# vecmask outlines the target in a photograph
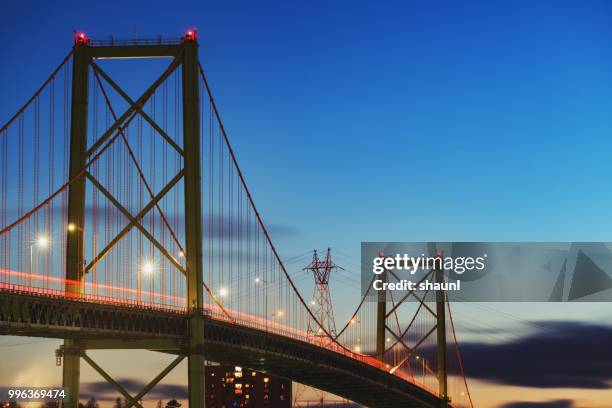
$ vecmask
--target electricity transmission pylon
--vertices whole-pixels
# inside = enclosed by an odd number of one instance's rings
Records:
[[[334,269],[343,269],[333,262],[331,256],[331,249],[328,248],[324,259],[320,260],[317,250],[313,250],[313,257],[311,263],[302,270],[307,271],[312,271],[315,282],[313,298],[311,303],[313,314],[318,318],[318,323],[311,318],[309,318],[307,329],[308,335],[313,337],[319,345],[324,345],[331,340],[330,337],[335,338],[336,334],[336,329],[332,302],[329,287],[329,281],[331,273]]]
[[[309,271],[313,273],[315,283],[313,297],[310,303],[313,314],[317,318],[318,322],[309,316],[307,328],[307,334],[309,338],[313,339],[315,344],[322,346],[326,346],[333,341],[337,335],[332,302],[329,287],[330,276],[333,270],[338,269],[345,269],[333,263],[331,255],[331,249],[328,247],[324,259],[320,259],[316,248],[313,252],[313,257],[311,263],[302,270]],[[323,407],[328,401],[326,392],[315,389],[317,397],[315,401],[309,401],[307,406],[311,407],[316,406]],[[300,384],[296,391],[295,406],[301,406],[299,399],[304,393],[306,387]],[[340,400],[340,404],[346,404],[347,400]],[[311,405],[312,402],[317,405]]]

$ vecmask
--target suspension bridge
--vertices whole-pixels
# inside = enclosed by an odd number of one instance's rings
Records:
[[[136,408],[147,393],[183,360],[187,361],[189,407],[206,407],[204,367],[208,360],[276,374],[370,407],[472,407],[448,301],[439,293],[408,293],[402,300],[383,295],[375,302],[356,298],[354,312],[332,329],[323,321],[328,313],[316,309],[280,256],[254,202],[225,129],[199,57],[197,33],[189,30],[184,37],[147,40],[95,40],[76,32],[74,46],[37,91],[0,130],[0,334],[64,339],[57,356],[62,365],[63,385],[71,395],[62,406],[77,407],[81,362],[89,364]],[[140,349],[173,354],[177,357],[137,395],[132,395],[87,354],[89,350]],[[141,95],[130,95],[113,77],[114,66],[129,58],[164,60],[167,64]]]

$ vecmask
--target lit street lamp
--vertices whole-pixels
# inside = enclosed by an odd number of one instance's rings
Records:
[[[137,302],[141,302],[142,300],[143,278],[143,274],[150,276],[154,274],[156,268],[154,261],[150,260],[145,260],[141,265],[138,271],[137,276]]]
[[[33,263],[33,250],[35,246],[42,250],[46,249],[49,245],[49,240],[45,235],[41,235],[37,237],[37,238],[30,246],[30,264],[31,272],[34,272]],[[36,272],[38,272],[38,263],[37,261],[36,268]]]
[[[143,272],[149,275],[150,273],[151,275],[154,271],[154,267],[153,263],[149,262],[148,262],[144,264],[143,268]]]
[[[426,374],[426,369],[427,371],[431,371],[429,368],[429,366],[426,359],[417,355],[415,358],[418,362],[420,360],[422,364],[422,374],[424,378]]]
[[[268,304],[267,293],[263,296],[265,305],[264,304],[265,322],[265,327],[266,333],[268,330]],[[267,281],[259,277],[255,277],[255,283],[258,284],[262,283],[266,285],[267,285]],[[271,316],[274,317],[274,316],[275,315]]]

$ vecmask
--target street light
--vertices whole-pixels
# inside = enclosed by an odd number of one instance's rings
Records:
[[[146,262],[143,266],[143,272],[147,274],[152,274],[154,271],[154,264],[151,262]]]
[[[49,238],[45,235],[39,235],[30,246],[30,267],[32,270],[33,264],[33,249],[35,246],[43,250],[47,248],[49,245]],[[37,262],[36,272],[38,272],[38,264]],[[34,272],[34,270],[31,271]]]
[[[49,243],[48,237],[45,235],[40,235],[37,239],[35,243],[41,248],[43,249],[47,247]]]
[[[145,259],[142,261],[137,273],[137,302],[141,302],[142,298],[144,275],[150,276],[154,274],[156,267],[155,260],[151,259]],[[152,295],[150,295],[150,300],[152,300]]]
[[[142,261],[137,271],[136,278],[136,283],[137,289],[136,298],[137,302],[142,301],[142,294],[144,287],[144,275],[150,276],[154,274],[157,267],[155,259],[151,258],[147,259],[145,257]],[[151,286],[149,297],[149,301],[153,301],[153,287]],[[153,278],[149,278],[152,286],[153,284]]]
[[[266,333],[268,330],[268,317],[267,319],[268,313],[268,303],[267,290],[267,286],[266,287],[266,294],[264,297],[264,301],[265,305],[264,306],[266,319],[265,317],[265,327]],[[257,276],[254,280],[256,284],[264,283],[266,286],[267,284],[267,281]]]
[[[422,373],[423,377],[425,377],[426,363],[426,359],[421,357],[417,355],[415,358],[416,360],[420,360],[422,363]]]

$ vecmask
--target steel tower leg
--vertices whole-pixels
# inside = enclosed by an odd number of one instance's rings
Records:
[[[446,306],[445,291],[436,291],[436,315],[437,345],[437,365],[439,389],[440,405],[441,408],[448,408],[447,370],[446,327]],[[444,270],[435,270],[435,278],[437,282],[442,283],[444,282]]]
[[[200,142],[200,111],[198,69],[198,44],[194,41],[187,41],[184,48],[182,70],[184,153],[185,174],[184,179],[185,203],[186,245],[188,308],[190,310],[189,327],[188,382],[189,408],[199,408],[205,406],[205,389],[204,384],[205,378],[203,302],[202,229],[201,204]]]
[[[383,361],[386,342],[386,316],[387,312],[386,307],[386,291],[378,291],[377,315],[376,338],[376,356],[378,360]],[[387,271],[383,271],[379,278],[384,282],[388,281],[387,280]]]
[[[84,44],[78,44],[73,59],[70,149],[70,180],[78,175],[85,164],[87,143],[88,95],[88,81],[89,59],[87,51],[88,47]],[[84,255],[84,238],[85,186],[84,177],[80,177],[69,187],[68,198],[68,220],[73,228],[66,228],[67,234],[66,261],[66,279],[80,282],[83,275]],[[75,408],[78,406],[78,401],[80,366],[80,351],[77,343],[72,340],[64,340],[63,387],[68,390],[70,397],[63,407]],[[82,289],[81,283],[65,285],[66,291],[72,293],[80,293]]]

